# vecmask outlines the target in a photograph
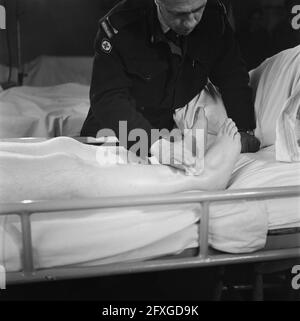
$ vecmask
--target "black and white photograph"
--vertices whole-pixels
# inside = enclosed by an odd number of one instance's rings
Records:
[[[199,320],[204,302],[300,301],[300,0],[0,0],[0,306],[14,302],[95,302],[93,314],[100,320],[174,317]]]

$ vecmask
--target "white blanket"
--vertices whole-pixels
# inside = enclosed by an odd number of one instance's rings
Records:
[[[143,260],[143,259],[182,252],[185,248],[192,248],[197,246],[197,228],[194,224],[199,218],[199,206],[191,205],[182,205],[171,208],[164,206],[151,206],[147,208],[132,208],[116,210],[115,209],[97,210],[61,213],[46,213],[32,216],[32,226],[35,268],[43,268],[56,266],[80,264],[91,265],[125,261]],[[21,265],[21,239],[20,224],[17,217],[0,218],[0,264],[4,265],[8,271],[20,270]]]
[[[97,210],[60,213],[46,213],[32,216],[34,259],[37,268],[43,268],[76,264],[91,265],[129,261],[142,260],[169,254],[177,254],[186,249],[196,247],[198,243],[198,235],[196,223],[200,220],[201,209],[200,205],[189,205],[184,204],[171,206],[153,206],[140,208]],[[244,253],[262,249],[265,245],[268,230],[289,227],[300,226],[300,199],[294,197],[285,199],[273,200],[223,202],[211,204],[210,211],[210,219],[209,242],[215,249],[232,253]],[[274,147],[269,147],[256,154],[250,154],[242,155],[236,165],[229,189],[294,185],[300,185],[299,177],[294,173],[300,171],[300,163],[284,163],[276,162]],[[9,271],[21,269],[21,230],[19,219],[14,217],[0,217],[0,264],[4,264]]]
[[[79,136],[81,128],[88,112],[89,106],[89,87],[82,85],[70,83],[53,87],[15,87],[0,93],[0,138],[31,137],[42,137],[71,136]]]

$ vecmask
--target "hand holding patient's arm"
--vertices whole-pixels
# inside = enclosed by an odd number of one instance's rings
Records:
[[[150,151],[154,158],[161,164],[171,166],[178,169],[182,170],[188,175],[197,175],[201,173],[203,168],[202,164],[204,155],[204,143],[202,149],[203,153],[199,153],[197,150],[197,139],[195,135],[193,130],[187,130],[184,135],[171,139],[171,137],[165,137],[156,141],[151,147]],[[200,143],[198,147],[201,145]]]

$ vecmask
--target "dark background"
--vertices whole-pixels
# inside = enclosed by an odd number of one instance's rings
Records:
[[[93,42],[97,28],[97,23],[101,15],[102,9],[110,7],[119,0],[0,0],[0,4],[5,6],[7,11],[7,30],[0,30],[0,64],[10,64],[17,65],[16,15],[20,16],[21,34],[22,62],[27,62],[40,55],[58,55],[62,56],[73,55],[93,55]],[[228,14],[236,31],[243,55],[250,69],[255,67],[266,58],[284,49],[300,44],[300,30],[293,30],[291,26],[292,15],[291,7],[296,4],[300,4],[300,0],[223,0],[228,10]],[[9,56],[8,44],[11,50]]]

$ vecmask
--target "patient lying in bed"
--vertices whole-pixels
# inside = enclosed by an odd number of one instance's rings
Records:
[[[203,170],[199,176],[186,176],[183,171],[168,166],[158,165],[141,165],[133,164],[105,166],[99,164],[99,160],[96,156],[99,147],[84,145],[71,138],[63,137],[55,138],[45,142],[37,143],[0,143],[0,202],[11,202],[25,200],[39,200],[99,197],[110,197],[136,195],[145,195],[182,192],[192,190],[210,190],[225,189],[241,150],[240,137],[237,128],[231,119],[227,119],[221,128],[214,143],[205,153]],[[206,137],[207,120],[203,111],[195,127],[204,129]]]

